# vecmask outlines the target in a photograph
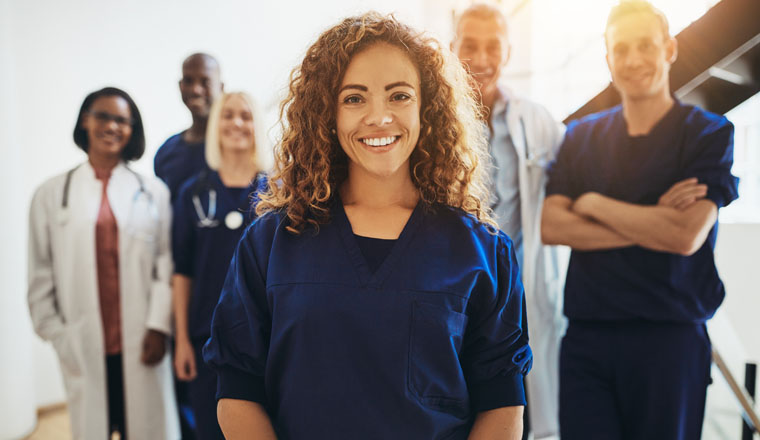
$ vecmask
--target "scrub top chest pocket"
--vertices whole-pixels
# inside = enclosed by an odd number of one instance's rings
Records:
[[[466,314],[456,312],[440,305],[414,301],[411,306],[411,319],[408,381],[409,389],[424,405],[463,417],[468,416],[468,392],[459,358],[460,351],[468,318]]]

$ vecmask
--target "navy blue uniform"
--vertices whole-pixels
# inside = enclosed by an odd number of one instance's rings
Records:
[[[221,292],[232,255],[240,238],[253,217],[252,209],[257,191],[265,188],[266,178],[260,174],[248,188],[231,188],[224,185],[217,172],[204,171],[184,182],[174,205],[172,239],[175,273],[192,278],[192,288],[188,313],[188,323],[190,338],[196,354],[197,377],[188,385],[188,399],[196,419],[196,430],[201,440],[223,438],[217,422],[215,393],[216,389],[216,375],[205,364],[200,353],[203,345],[210,335],[211,318]],[[216,192],[216,213],[212,222],[205,225],[200,221],[209,214],[209,195],[212,190]],[[225,225],[225,216],[236,211],[243,215],[244,222],[234,230]],[[194,197],[201,208],[200,216],[194,202]]]
[[[176,200],[181,186],[186,180],[204,170],[208,170],[205,158],[205,142],[195,143],[188,143],[183,139],[182,132],[168,138],[158,150],[154,159],[154,173],[165,182],[170,189],[172,203]]]
[[[286,231],[285,215],[270,213],[254,222],[239,243],[212,324],[212,335],[204,350],[204,358],[219,375],[218,398],[232,398],[260,402],[267,410],[280,439],[466,439],[477,412],[505,406],[525,405],[523,380],[532,363],[525,318],[524,295],[512,243],[504,233],[493,234],[470,216],[452,208],[417,205],[401,234],[375,272],[371,272],[339,200],[332,204],[332,222],[296,236]]]
[[[713,251],[717,234],[717,221],[701,248],[691,256],[654,251],[637,246],[601,251],[573,251],[567,272],[564,311],[571,322],[561,348],[560,397],[561,437],[566,440],[635,438],[640,439],[697,439],[701,433],[706,387],[709,382],[710,346],[704,324],[712,316],[724,298],[725,290],[715,267]],[[721,208],[737,198],[737,180],[730,172],[733,160],[733,127],[725,118],[676,101],[671,109],[646,136],[629,136],[620,106],[570,124],[556,161],[550,171],[547,195],[560,194],[574,199],[591,190],[625,202],[643,205],[656,205],[660,196],[679,180],[694,177],[708,186],[707,198]]]

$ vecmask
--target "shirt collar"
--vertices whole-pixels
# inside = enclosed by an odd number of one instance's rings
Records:
[[[508,102],[508,98],[506,93],[501,86],[497,85],[497,96],[492,109],[491,110],[491,117],[492,117],[506,113]]]

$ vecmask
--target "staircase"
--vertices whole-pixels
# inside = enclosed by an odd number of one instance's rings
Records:
[[[676,97],[683,101],[720,114],[726,113],[760,91],[760,0],[722,0],[700,18],[676,35],[679,49],[678,58],[671,67],[670,85]],[[621,98],[611,83],[601,92],[565,119],[565,123],[619,104]]]

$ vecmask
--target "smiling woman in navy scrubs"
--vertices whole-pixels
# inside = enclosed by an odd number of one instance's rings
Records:
[[[172,281],[174,302],[176,337],[174,365],[178,380],[188,381],[188,399],[195,417],[198,440],[223,439],[216,417],[216,375],[202,361],[200,351],[210,334],[210,323],[235,247],[252,217],[251,205],[257,189],[265,183],[257,158],[264,145],[265,137],[253,101],[246,93],[225,93],[211,107],[206,138],[206,161],[210,168],[191,178],[184,183],[174,204],[173,231],[172,237],[175,272]]]
[[[276,156],[276,171],[257,209],[261,217],[248,228],[236,250],[212,324],[211,335],[203,357],[218,374],[218,419],[227,438],[334,439],[446,439],[520,438],[524,397],[523,380],[531,365],[523,296],[511,239],[496,230],[483,202],[488,198],[483,185],[485,142],[464,70],[452,56],[426,38],[392,18],[373,13],[347,19],[322,34],[293,75],[284,109],[287,120]]]

